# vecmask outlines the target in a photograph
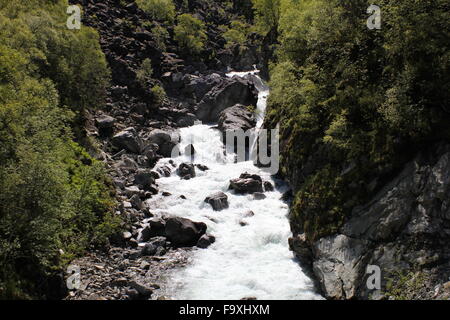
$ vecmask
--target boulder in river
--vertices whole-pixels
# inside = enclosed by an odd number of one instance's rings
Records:
[[[167,219],[165,227],[165,233],[167,237],[171,242],[174,246],[179,247],[187,246],[188,247],[196,245],[201,236],[205,234],[207,227],[205,223],[199,222],[194,222],[188,219],[177,217],[173,217]]]
[[[224,110],[237,104],[248,105],[257,105],[258,93],[253,84],[246,80],[239,78],[234,78],[232,79],[227,79],[207,93],[197,107],[196,115],[201,121],[210,122],[218,122],[220,113]]]
[[[241,104],[237,104],[233,106],[226,109],[220,113],[219,117],[218,126],[221,131],[225,133],[228,131],[233,131],[239,129],[243,130],[244,132],[255,127],[256,125],[256,120],[253,112],[251,111],[245,106]]]
[[[264,181],[263,186],[264,186],[264,190],[267,192],[269,192],[274,191],[274,187],[272,183],[268,181]]]
[[[173,148],[179,143],[180,139],[179,134],[175,131],[169,131],[158,129],[152,131],[148,137],[148,143],[157,144],[159,148],[159,154],[165,157],[171,157]]]
[[[209,246],[215,242],[215,240],[216,240],[214,236],[207,234],[206,234],[202,236],[197,243],[197,247],[204,249],[208,248]]]
[[[249,173],[245,173],[240,176],[241,177],[236,179],[230,180],[230,189],[242,194],[248,193],[252,194],[256,192],[263,192],[262,181],[261,177],[257,175],[247,174]]]
[[[220,211],[229,207],[228,201],[228,197],[225,193],[221,192],[217,192],[213,194],[212,194],[206,198],[204,202],[205,202],[211,205],[215,211]]]
[[[177,168],[177,173],[182,179],[187,180],[194,178],[196,176],[195,167],[193,164],[185,163],[181,163],[178,169]]]

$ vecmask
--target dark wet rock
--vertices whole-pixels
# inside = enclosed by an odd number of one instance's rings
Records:
[[[204,249],[208,248],[208,247],[216,241],[215,237],[211,235],[207,234],[205,234],[199,239],[197,243],[197,247]]]
[[[212,206],[214,211],[220,211],[229,207],[228,201],[228,197],[225,193],[221,192],[216,192],[216,193],[209,195],[204,201]]]
[[[171,173],[172,173],[172,169],[169,166],[165,165],[163,166],[162,166],[156,169],[157,173],[159,173],[161,176],[166,177],[170,177]]]
[[[212,89],[202,100],[197,107],[197,111],[196,114],[199,119],[206,122],[218,122],[220,113],[224,110],[237,104],[248,105],[256,105],[258,96],[257,90],[255,88],[249,81],[238,78],[232,78],[234,79],[227,80]]]
[[[246,173],[245,173],[240,176],[241,177],[236,179],[230,180],[230,189],[242,194],[248,193],[263,192],[262,180],[260,176]]]
[[[160,218],[153,218],[149,220],[149,225],[152,230],[153,234],[154,234],[153,237],[158,236],[162,236],[163,238],[166,234],[165,233],[166,222],[164,219]]]
[[[268,181],[264,181],[263,186],[264,186],[264,190],[267,192],[269,192],[274,191],[274,187],[272,183]]]
[[[162,196],[166,197],[170,197],[172,194],[169,192],[162,192]]]
[[[124,149],[130,152],[138,154],[140,153],[143,145],[141,140],[136,131],[134,128],[129,128],[122,131],[120,132],[113,137],[111,141],[114,147],[118,149]]]
[[[198,164],[196,164],[195,167],[197,167],[199,170],[205,172],[203,171],[208,171],[209,169],[206,165]]]
[[[188,219],[182,218],[175,217],[167,219],[166,224],[165,231],[167,238],[171,241],[173,245],[178,247],[187,246],[195,246],[202,235],[206,233],[207,226],[203,223],[199,222],[194,222]]]
[[[263,194],[265,193],[255,192],[253,195],[254,199],[257,200],[262,200],[266,199],[266,195]]]
[[[246,221],[244,220],[240,220],[242,221],[239,221],[240,226],[244,227],[249,225],[250,224]]]
[[[193,164],[187,163],[182,163],[177,170],[177,173],[182,179],[187,180],[194,178],[196,175],[195,168]]]

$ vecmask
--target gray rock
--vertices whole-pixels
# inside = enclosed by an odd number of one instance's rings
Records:
[[[151,171],[145,170],[139,170],[135,176],[134,177],[134,184],[140,186],[144,189],[147,189],[155,183],[155,180],[154,175]]]
[[[212,194],[203,201],[211,205],[215,211],[220,211],[229,207],[228,201],[228,197],[225,193],[221,192],[217,192],[213,194]]]
[[[142,141],[134,128],[129,128],[120,132],[113,137],[111,141],[114,147],[118,149],[124,149],[130,152],[138,154],[141,152],[143,146]]]
[[[246,106],[239,104],[233,106],[222,111],[219,116],[218,127],[222,132],[232,131],[240,129],[244,131],[244,132],[253,128],[256,126],[256,120],[253,112],[250,111]]]
[[[112,117],[107,115],[104,115],[97,118],[96,119],[96,124],[99,129],[108,129],[113,128],[116,121],[115,118]]]
[[[262,200],[266,199],[266,195],[263,195],[265,194],[259,192],[255,192],[253,195],[254,199],[257,200]]]
[[[414,160],[404,166],[403,170],[377,193],[366,205],[355,208],[350,217],[335,235],[319,239],[310,244],[298,235],[289,240],[291,248],[302,261],[310,264],[325,296],[331,299],[366,299],[370,297],[382,298],[389,278],[397,279],[399,274],[407,274],[412,271],[426,276],[423,285],[432,288],[443,282],[445,276],[442,270],[448,270],[450,264],[447,259],[450,255],[450,248],[447,244],[450,240],[450,204],[447,199],[450,192],[450,145],[438,145],[432,153],[418,155]],[[366,283],[367,278],[366,269],[367,265],[376,265],[382,270],[381,291],[368,290]],[[418,293],[414,287],[402,293],[406,296],[413,297]],[[431,300],[432,295],[425,292],[425,296]]]
[[[130,202],[135,209],[139,210],[143,210],[144,206],[144,204],[141,199],[139,195],[135,194],[135,196],[134,194],[130,200]]]
[[[141,254],[144,256],[154,256],[156,254],[157,250],[157,246],[151,243],[147,243],[142,249],[142,250]]]
[[[180,141],[180,137],[178,133],[174,131],[166,131],[157,129],[152,131],[148,137],[147,142],[149,143],[158,145],[159,149],[158,153],[167,158],[171,157],[173,149]]]
[[[204,97],[197,107],[196,116],[201,120],[207,122],[218,122],[220,113],[224,110],[237,104],[248,105],[256,105],[258,96],[258,94],[253,84],[246,80],[238,78],[234,78],[225,81],[215,87],[209,92]]]

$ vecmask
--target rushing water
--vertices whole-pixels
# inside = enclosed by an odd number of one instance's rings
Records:
[[[314,291],[311,280],[304,274],[288,248],[288,239],[291,234],[287,216],[289,207],[279,199],[287,188],[282,181],[275,181],[270,175],[250,162],[234,163],[234,155],[224,156],[220,132],[209,125],[203,124],[181,129],[181,150],[190,143],[194,145],[196,152],[195,162],[208,166],[210,170],[203,172],[197,169],[197,177],[188,181],[182,180],[174,173],[171,177],[159,179],[161,189],[170,191],[174,196],[160,199],[157,209],[152,211],[158,214],[168,214],[204,222],[208,225],[208,232],[216,237],[216,242],[207,249],[196,249],[193,254],[192,263],[185,268],[177,271],[170,275],[173,286],[170,293],[176,299],[240,299],[246,297],[255,297],[259,299],[321,299]],[[228,190],[230,179],[238,178],[244,172],[259,174],[265,180],[271,181],[276,187],[275,192],[266,192],[267,199],[254,201],[252,195],[238,195]],[[256,71],[243,73],[232,73],[227,76],[256,77],[259,94],[257,112],[258,128],[262,125],[269,90],[256,75]],[[203,201],[207,196],[221,190],[228,195],[230,208],[219,212],[213,211],[211,206]],[[174,159],[177,165],[188,160],[184,155]],[[243,217],[249,209],[256,214],[252,217]],[[161,165],[170,160],[165,159],[160,162]],[[183,195],[188,199],[182,200],[179,195]]]

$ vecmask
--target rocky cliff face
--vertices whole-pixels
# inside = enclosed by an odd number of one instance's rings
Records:
[[[439,144],[420,154],[412,161],[406,164],[403,170],[365,205],[354,209],[350,218],[335,235],[319,239],[313,243],[306,243],[304,235],[297,235],[290,240],[291,248],[315,275],[325,296],[332,299],[409,298],[432,299],[449,297],[450,251],[448,244],[450,240],[450,144]],[[366,273],[368,265],[380,267],[381,273],[381,290],[369,290],[366,283],[372,272]]]

